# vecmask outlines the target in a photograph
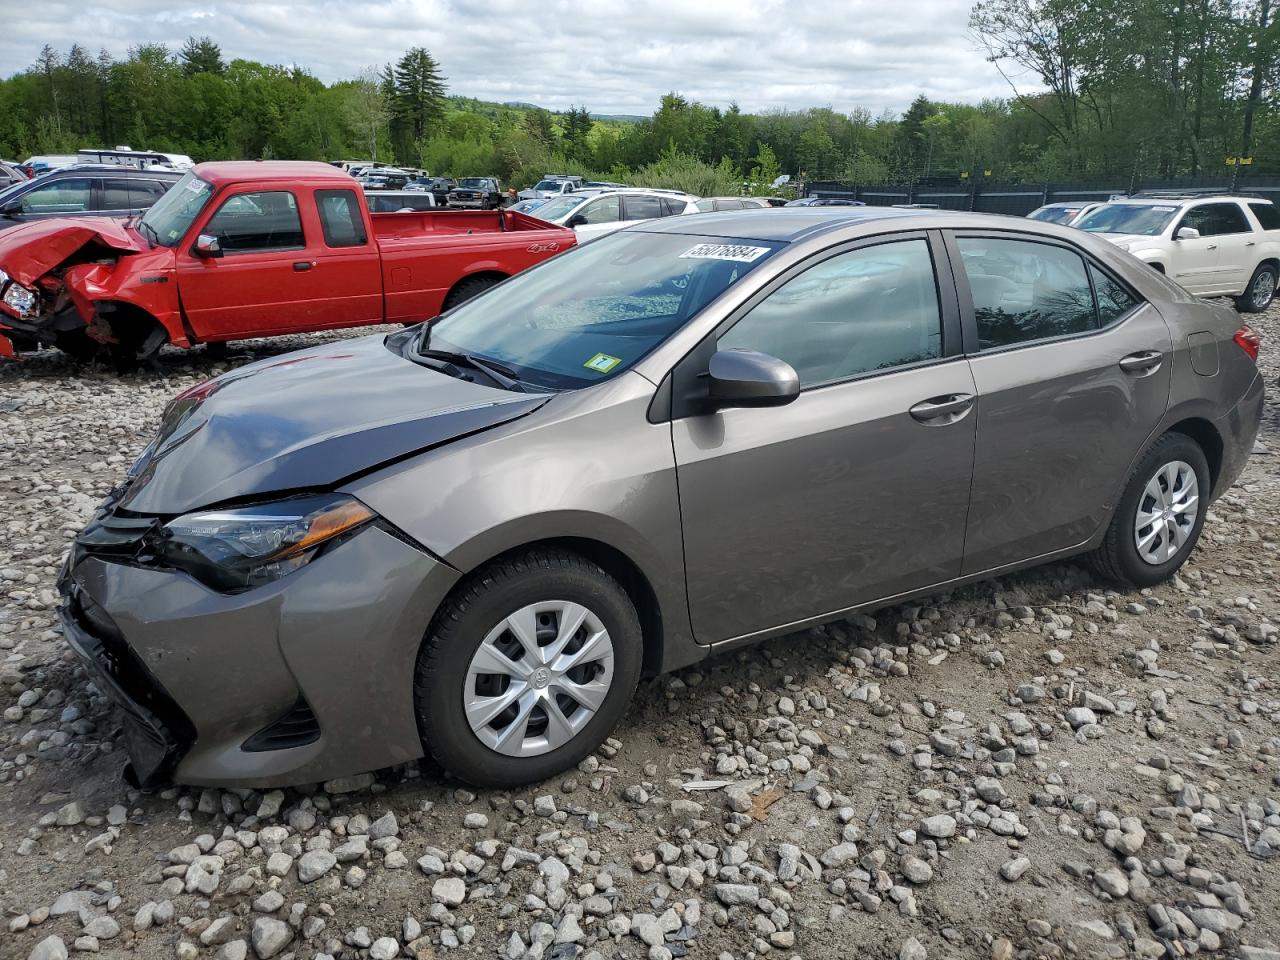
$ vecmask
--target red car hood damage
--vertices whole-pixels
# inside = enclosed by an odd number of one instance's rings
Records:
[[[12,279],[30,287],[43,275],[74,258],[80,262],[121,253],[137,253],[144,249],[144,242],[125,227],[126,220],[104,219],[92,221],[59,218],[28,223],[0,233],[0,265]]]

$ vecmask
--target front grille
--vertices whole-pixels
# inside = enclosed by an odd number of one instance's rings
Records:
[[[300,696],[297,702],[283,715],[271,724],[249,737],[241,746],[247,752],[262,752],[302,746],[315,742],[320,736],[320,728],[313,711],[305,699]]]

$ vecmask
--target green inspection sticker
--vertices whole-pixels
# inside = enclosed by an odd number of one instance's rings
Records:
[[[597,353],[584,364],[585,367],[599,373],[607,373],[622,362],[620,358],[601,353]]]

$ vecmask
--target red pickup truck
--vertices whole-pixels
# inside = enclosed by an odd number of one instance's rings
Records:
[[[350,177],[321,162],[210,162],[194,168],[141,217],[128,220],[53,219],[28,224],[0,233],[0,357],[48,343],[80,357],[108,348],[120,360],[151,357],[167,342],[178,346],[380,323],[411,323],[428,319],[513,274],[575,245],[575,232],[515,212],[438,210],[370,215],[360,188]]]

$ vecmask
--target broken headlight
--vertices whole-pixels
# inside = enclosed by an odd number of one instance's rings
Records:
[[[164,526],[159,553],[164,562],[185,571],[207,585],[224,592],[238,592],[270,583],[304,566],[339,539],[349,536],[376,519],[374,512],[354,498],[341,495],[320,495],[231,509],[197,512],[177,518]]]
[[[12,281],[4,291],[3,301],[21,317],[25,317],[35,309],[38,299],[36,293],[16,281]]]

